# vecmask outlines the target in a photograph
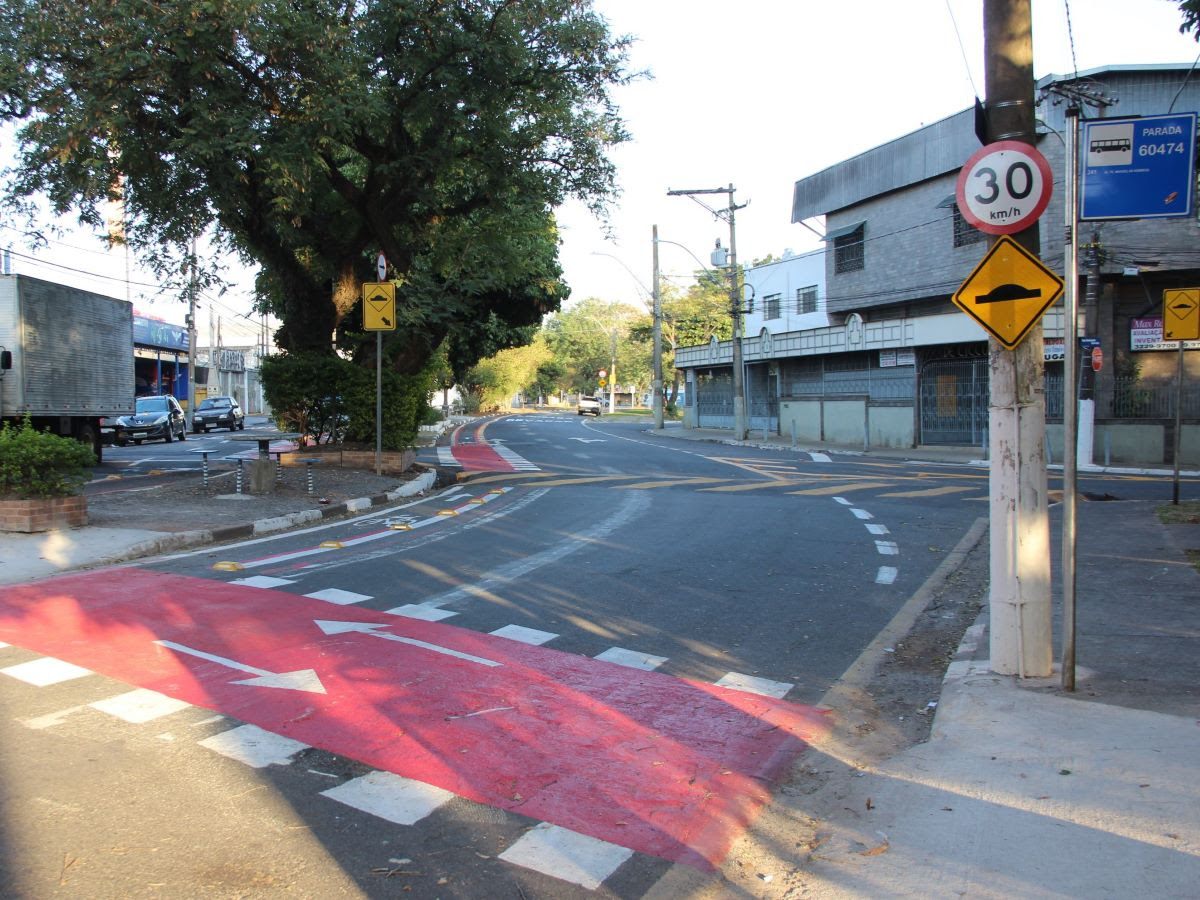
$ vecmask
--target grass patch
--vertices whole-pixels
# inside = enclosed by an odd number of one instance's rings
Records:
[[[1200,524],[1200,501],[1184,501],[1178,504],[1165,504],[1157,507],[1157,513],[1160,521],[1164,524]]]

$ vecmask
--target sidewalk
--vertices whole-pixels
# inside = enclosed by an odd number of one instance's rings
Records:
[[[437,475],[430,470],[404,481],[376,476],[372,473],[344,470],[338,474],[348,492],[341,500],[314,508],[313,498],[300,494],[283,494],[258,497],[247,494],[200,495],[196,489],[174,484],[159,485],[139,493],[89,499],[89,518],[93,524],[80,528],[32,534],[0,533],[0,585],[21,583],[76,569],[115,564],[138,558],[281,531],[355,513],[431,490]],[[225,490],[232,490],[232,471],[225,471]],[[333,476],[322,472],[322,482]],[[127,527],[114,527],[116,521]]]

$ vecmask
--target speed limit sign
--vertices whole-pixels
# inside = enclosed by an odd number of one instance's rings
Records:
[[[960,171],[957,182],[956,198],[960,213],[973,227],[990,234],[1012,234],[1030,227],[1044,211],[1050,199],[1053,179],[1049,165],[1044,156],[1033,146],[1019,141],[999,141],[983,147],[970,158]]]

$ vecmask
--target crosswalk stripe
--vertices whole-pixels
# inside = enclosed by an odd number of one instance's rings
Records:
[[[855,484],[847,484],[800,490],[787,492],[796,495],[825,496],[854,491],[893,486],[891,482],[862,482]]]

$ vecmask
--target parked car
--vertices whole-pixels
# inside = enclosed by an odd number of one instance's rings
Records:
[[[593,396],[580,396],[577,406],[577,415],[587,415],[600,416],[603,404],[601,400]]]
[[[114,443],[116,426],[118,417],[113,416],[101,417],[100,422],[100,437],[102,445],[109,445]]]
[[[114,442],[119,446],[124,446],[130,441],[140,445],[143,440],[162,440],[169,442],[176,438],[185,441],[187,432],[184,412],[175,397],[168,395],[138,397],[135,401],[135,411],[133,415],[119,417],[114,424]]]
[[[226,428],[230,431],[244,430],[244,414],[236,399],[228,396],[212,396],[205,399],[199,404],[193,416],[192,429],[194,433],[205,433],[211,428]]]

